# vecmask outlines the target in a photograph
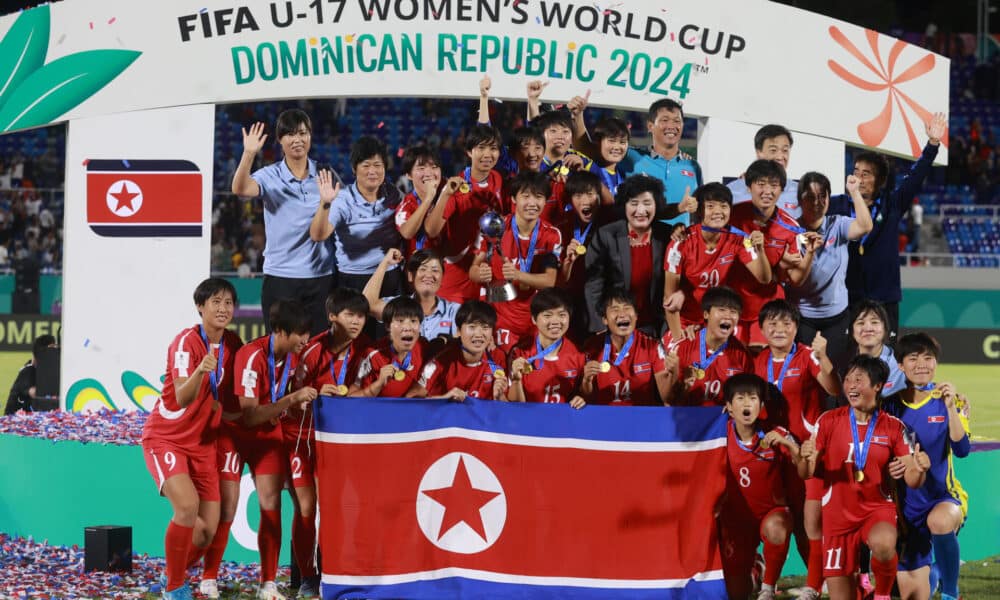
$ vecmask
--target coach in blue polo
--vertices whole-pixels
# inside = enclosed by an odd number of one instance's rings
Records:
[[[249,132],[243,128],[244,150],[232,182],[232,193],[242,197],[262,198],[266,239],[261,300],[265,328],[270,333],[269,308],[277,300],[283,298],[296,299],[304,304],[310,316],[312,334],[329,328],[324,306],[325,300],[334,282],[335,262],[331,244],[310,239],[309,226],[320,203],[316,162],[309,158],[312,128],[309,116],[303,110],[293,109],[282,112],[277,119],[275,131],[283,156],[281,160],[251,173],[252,163],[268,137],[261,122],[252,125]]]
[[[631,147],[617,168],[624,178],[637,174],[645,174],[663,181],[667,205],[677,204],[678,217],[665,219],[669,223],[690,224],[690,213],[697,211],[697,202],[691,194],[702,184],[702,172],[698,162],[679,149],[684,127],[683,107],[677,102],[667,97],[651,103],[647,115],[647,127],[652,139],[652,145],[643,149]],[[600,156],[599,150],[590,140],[586,128],[577,126],[573,145],[582,152],[590,152],[592,156]],[[587,97],[576,96],[567,105],[578,124],[583,122],[582,113],[587,104]]]

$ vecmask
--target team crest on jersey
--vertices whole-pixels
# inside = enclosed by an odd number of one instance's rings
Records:
[[[443,327],[450,327],[452,326],[452,322],[450,321],[442,321],[444,320],[440,321],[440,326]]]
[[[927,417],[927,423],[942,423],[946,422],[946,417],[943,415],[933,415]]]
[[[734,255],[730,253],[722,256],[719,259],[719,265],[731,264],[734,260]]]
[[[691,177],[691,178],[695,177],[695,174],[691,171],[683,169],[681,171],[681,175],[687,177]]]
[[[889,381],[887,381],[884,386],[884,389],[887,390],[891,389],[893,386],[893,382]]]
[[[789,368],[786,373],[786,377],[796,377],[801,375],[801,369],[795,368]]]
[[[727,368],[726,371],[726,376],[729,377],[743,372],[741,368]]]
[[[645,363],[638,363],[634,365],[633,370],[636,374],[640,373],[651,372],[651,364],[647,362]]]
[[[796,204],[792,202],[788,202],[784,203],[784,208],[787,210],[795,209],[796,208]]]
[[[572,370],[566,370],[562,372],[562,375],[567,378],[573,378],[577,377],[578,373],[579,372],[575,369],[570,369]]]
[[[835,241],[835,237],[831,237],[827,239],[825,246],[829,248],[834,245]]]
[[[875,435],[872,439],[872,443],[882,445],[889,445],[889,440],[888,436],[881,436]]]
[[[767,239],[766,244],[769,247],[776,247],[774,248],[784,247],[785,243],[783,241],[774,239]]]

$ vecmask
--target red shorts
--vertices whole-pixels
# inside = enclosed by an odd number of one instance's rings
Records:
[[[219,481],[215,459],[215,451],[213,446],[204,446],[194,450],[188,449],[165,442],[152,440],[143,443],[143,452],[146,465],[157,486],[157,490],[162,494],[163,484],[174,475],[187,474],[192,480],[200,501],[217,502],[221,499]]]
[[[216,447],[216,460],[219,472],[220,481],[240,482],[244,468],[244,460],[237,449],[236,438],[239,434],[237,430],[238,425],[224,421],[220,427]]]
[[[877,523],[884,522],[888,523],[895,528],[898,524],[895,505],[889,505],[874,511],[856,528],[852,531],[835,535],[829,535],[825,530],[822,541],[823,547],[823,574],[826,578],[852,575],[858,570],[859,564],[858,556],[860,545],[867,540],[871,530]],[[828,523],[824,520],[824,530]]]
[[[290,478],[291,486],[295,488],[315,486],[314,478],[316,453],[312,430],[308,429],[301,432],[298,423],[291,424],[282,421],[283,445],[288,462],[287,467]]]
[[[756,551],[763,538],[763,524],[772,514],[789,513],[788,507],[775,507],[759,519],[751,517],[734,517],[726,518],[725,513],[720,520],[721,553],[723,568],[729,578],[733,577],[749,579],[753,567]]]
[[[253,475],[284,475],[286,460],[282,440],[280,426],[269,430],[255,429],[247,429],[237,424],[221,427],[217,451],[224,458],[227,452],[233,453],[230,457],[231,462],[221,479],[228,481],[239,481],[242,474],[242,464],[246,464]]]

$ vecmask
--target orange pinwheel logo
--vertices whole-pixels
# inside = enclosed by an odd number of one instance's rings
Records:
[[[895,41],[884,63],[879,48],[879,33],[865,28],[866,37],[873,56],[870,60],[837,26],[830,26],[829,33],[832,38],[879,80],[870,81],[850,71],[842,65],[831,59],[827,63],[832,72],[848,83],[863,90],[873,92],[886,92],[886,99],[883,109],[873,119],[858,124],[857,133],[862,143],[868,146],[877,147],[882,143],[888,132],[897,107],[901,116],[907,133],[912,155],[918,158],[922,149],[904,104],[923,124],[932,120],[932,113],[900,89],[899,85],[920,78],[934,69],[937,57],[931,52],[897,74],[897,61],[907,44],[899,39]],[[947,146],[947,134],[942,142]]]

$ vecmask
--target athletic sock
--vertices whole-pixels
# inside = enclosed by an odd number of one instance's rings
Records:
[[[871,557],[871,567],[876,579],[875,584],[875,596],[883,595],[887,596],[891,593],[896,576],[898,564],[898,556],[894,553],[890,559],[885,561],[880,560],[874,556]]]
[[[807,582],[807,586],[815,590],[821,591],[824,579],[823,574],[822,547],[822,539],[817,540],[809,540],[809,550]]]
[[[218,579],[218,573],[228,540],[232,522],[226,522],[224,521],[219,523],[213,538],[206,551],[205,558],[203,576],[204,579]]]
[[[300,514],[296,514],[292,526],[292,543],[295,555],[295,559],[302,577],[312,577],[316,575],[316,569],[314,559],[314,553],[316,541],[316,534],[315,519],[311,517],[305,517]]]
[[[770,542],[765,538],[763,551],[765,566],[762,582],[769,585],[774,586],[779,578],[781,571],[786,560],[789,548],[789,541],[787,536],[783,544],[777,545]]]
[[[188,551],[188,556],[186,568],[189,569],[197,564],[205,555],[209,547],[208,546],[202,547],[192,544],[191,544]]]
[[[186,583],[186,571],[188,552],[192,544],[193,532],[193,527],[186,527],[178,524],[171,520],[167,527],[164,541],[167,585],[166,590],[173,591]]]
[[[280,508],[276,510],[260,510],[260,521],[258,533],[258,544],[261,561],[261,582],[275,581],[281,540],[281,513]]]
[[[932,535],[932,542],[936,564],[940,572],[940,587],[942,594],[947,594],[954,597],[958,597],[958,582],[960,566],[959,547],[956,533],[952,532],[947,534]]]

